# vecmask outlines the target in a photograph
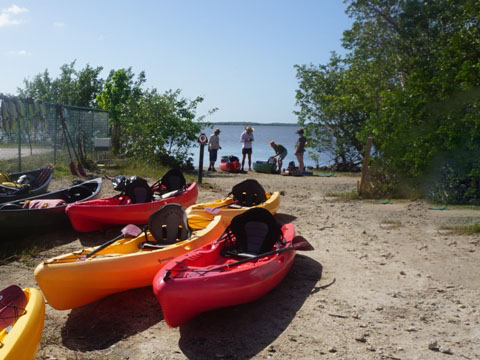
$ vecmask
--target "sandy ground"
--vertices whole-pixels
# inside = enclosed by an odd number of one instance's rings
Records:
[[[12,159],[18,157],[18,148],[0,148],[0,160]],[[23,146],[21,149],[21,153],[22,157],[25,157],[33,155],[38,155],[48,153],[53,151],[50,149],[41,149],[37,148],[33,149],[32,153],[30,152],[30,148],[27,146]]]
[[[252,303],[219,310],[201,315],[179,328],[171,329],[164,322],[160,308],[149,287],[113,295],[87,306],[69,311],[57,311],[47,305],[45,324],[37,359],[377,359],[480,359],[480,237],[454,235],[439,228],[445,224],[469,224],[479,221],[479,211],[465,208],[440,211],[428,209],[431,205],[422,201],[394,201],[390,204],[381,204],[376,201],[342,201],[331,194],[355,190],[357,178],[349,176],[325,177],[290,177],[253,173],[237,175],[215,173],[205,176],[198,202],[220,198],[226,195],[234,184],[248,177],[257,178],[267,191],[281,191],[283,195],[278,219],[283,222],[293,222],[297,231],[313,244],[315,251],[299,253],[289,274],[279,286],[262,298]],[[0,262],[0,288],[15,283],[23,287],[36,286],[32,271],[41,260],[82,247],[99,244],[115,236],[119,230],[80,235],[69,228],[55,233],[33,237],[43,249],[38,256]],[[112,194],[110,181],[105,181],[103,195]],[[66,184],[55,181],[51,188],[61,187]]]

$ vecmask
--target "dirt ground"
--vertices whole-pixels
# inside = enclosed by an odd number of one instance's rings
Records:
[[[42,341],[37,355],[38,359],[373,359],[480,359],[480,236],[455,235],[440,228],[444,224],[471,224],[480,221],[480,212],[474,209],[454,207],[443,211],[429,209],[431,205],[423,201],[394,200],[385,204],[375,201],[342,201],[331,194],[350,192],[356,188],[357,177],[338,175],[334,177],[291,177],[253,173],[235,175],[218,172],[206,175],[198,197],[199,202],[220,198],[226,195],[234,184],[248,177],[257,178],[267,191],[282,191],[278,220],[295,224],[297,233],[308,239],[314,247],[314,251],[298,253],[291,271],[280,285],[264,297],[252,303],[214,311],[201,315],[179,328],[169,328],[163,320],[161,310],[149,287],[113,295],[92,304],[69,311],[57,311],[47,305]],[[81,234],[67,229],[39,236],[31,235],[43,250],[38,255],[0,262],[0,289],[14,282],[22,287],[37,287],[33,274],[34,267],[44,259],[86,246],[96,245],[116,236],[119,229],[99,233]],[[112,194],[111,182],[104,181],[103,195]],[[52,189],[64,187],[64,182],[54,181]]]

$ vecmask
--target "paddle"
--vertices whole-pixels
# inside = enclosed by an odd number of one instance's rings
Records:
[[[240,253],[239,255],[249,256],[248,258],[237,261],[229,264],[221,265],[217,267],[202,271],[203,270],[194,270],[195,272],[202,273],[206,273],[219,270],[226,268],[230,268],[234,266],[253,261],[272,255],[281,253],[289,250],[308,251],[314,250],[314,248],[304,237],[300,236],[296,236],[292,241],[292,245],[288,247],[283,248],[258,255],[244,254]],[[164,280],[168,280],[170,276],[170,271],[167,271],[165,275]],[[188,267],[180,271],[189,271]]]
[[[236,209],[248,208],[250,207],[243,207],[232,202],[226,204],[224,204],[220,206],[212,208],[205,208],[204,211],[210,214],[214,215],[219,214],[221,210],[219,209],[226,207],[228,207]]]
[[[104,249],[118,240],[123,237],[137,237],[144,231],[136,225],[130,224],[121,229],[121,234],[113,239],[110,240],[101,245],[89,253],[79,258],[79,261],[83,261],[92,256],[98,252]]]

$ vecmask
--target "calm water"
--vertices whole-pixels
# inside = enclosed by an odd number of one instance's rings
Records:
[[[253,143],[252,158],[252,162],[259,160],[265,161],[275,153],[268,143],[272,140],[288,149],[288,154],[284,162],[285,168],[289,161],[294,161],[297,166],[299,165],[294,154],[295,145],[299,135],[295,133],[299,126],[285,125],[278,126],[264,125],[256,125],[254,128],[254,135],[255,139]],[[218,167],[220,159],[222,155],[235,155],[241,159],[241,147],[240,136],[244,129],[244,125],[217,125],[213,124],[213,127],[207,128],[204,131],[208,138],[213,133],[213,129],[217,127],[221,130],[220,141],[221,150],[219,150],[216,166]],[[198,168],[199,160],[199,154],[200,144],[191,149],[194,154],[194,165]],[[304,156],[304,162],[306,166],[316,166],[315,162],[308,156],[308,149]],[[329,164],[330,157],[326,154],[319,159],[320,166]],[[207,146],[205,146],[205,152],[203,165],[208,167],[208,155]],[[245,166],[248,166],[246,162]]]

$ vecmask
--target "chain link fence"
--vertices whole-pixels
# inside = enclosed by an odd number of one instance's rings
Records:
[[[5,172],[20,171],[32,168],[42,167],[50,163],[57,165],[65,165],[73,161],[84,164],[84,165],[95,158],[95,139],[104,139],[110,137],[109,118],[109,112],[98,109],[57,104],[35,100],[0,95],[1,106],[0,119],[0,162],[2,167],[0,171]]]

